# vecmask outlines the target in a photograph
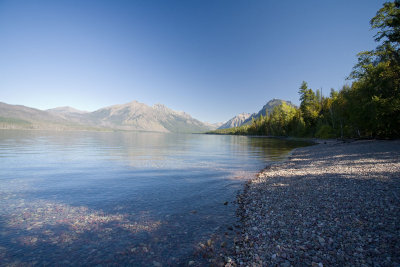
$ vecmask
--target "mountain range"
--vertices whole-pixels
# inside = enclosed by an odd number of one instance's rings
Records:
[[[110,106],[102,108],[92,112],[78,110],[68,106],[55,108],[46,110],[41,110],[20,105],[12,105],[0,102],[0,129],[33,129],[56,130],[96,130],[105,131],[116,130],[139,131],[171,132],[178,133],[199,133],[213,130],[217,128],[222,129],[236,127],[243,125],[250,124],[253,120],[272,112],[273,108],[285,102],[286,103],[293,106],[291,102],[278,99],[274,99],[267,102],[259,112],[251,114],[249,113],[242,113],[223,123],[212,124],[203,122],[193,118],[187,113],[173,110],[161,104],[151,106],[135,101],[124,104]]]
[[[88,112],[82,111],[69,107],[61,107],[45,110],[41,110],[19,105],[11,105],[0,102],[0,129],[35,129],[58,130],[118,130],[141,131],[171,132],[180,133],[199,133],[218,128],[217,126],[199,121],[193,118],[188,114],[183,112],[175,111],[163,105],[159,104],[151,106],[134,101],[129,103],[102,108],[93,112]]]
[[[276,106],[282,105],[280,104],[285,103],[288,105],[292,106],[296,106],[289,101],[287,101],[279,99],[273,99],[269,101],[262,107],[262,109],[256,113],[251,114],[249,113],[242,113],[232,118],[220,126],[218,129],[223,129],[242,126],[242,125],[246,125],[251,123],[253,119],[258,119],[261,115],[265,116],[267,113],[271,114],[273,110]]]

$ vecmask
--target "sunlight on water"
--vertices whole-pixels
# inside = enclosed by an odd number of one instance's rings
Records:
[[[0,131],[0,256],[2,264],[11,265],[38,264],[87,265],[115,263],[125,265],[183,265],[192,260],[197,264],[207,263],[210,255],[215,252],[230,249],[230,244],[221,247],[221,243],[228,243],[233,235],[233,227],[236,223],[234,200],[244,181],[250,179],[269,162],[283,160],[290,150],[302,144],[279,140],[233,136],[181,135],[150,133],[53,132],[18,131]]]

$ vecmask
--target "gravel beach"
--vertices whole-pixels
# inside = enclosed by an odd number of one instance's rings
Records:
[[[241,221],[241,230],[235,238],[235,252],[225,259],[228,266],[400,266],[400,141],[367,141],[347,142],[332,141],[295,150],[286,162],[268,167],[246,185],[242,194],[238,196],[238,215]]]

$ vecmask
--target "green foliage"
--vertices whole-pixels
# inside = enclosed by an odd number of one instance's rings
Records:
[[[23,125],[29,125],[32,124],[28,121],[16,118],[5,117],[1,117],[0,115],[0,123],[8,124]]]
[[[324,124],[319,127],[317,133],[316,131],[315,137],[324,139],[335,138],[336,136],[336,135],[333,128],[329,125]]]
[[[299,92],[301,104],[300,105],[300,110],[306,126],[309,130],[310,134],[314,133],[319,113],[320,107],[320,105],[317,96],[312,89],[310,89],[305,81],[303,81],[301,86],[300,87]]]
[[[280,105],[275,107],[271,113],[271,114],[266,113],[266,116],[260,116],[257,120],[253,119],[251,124],[233,128],[227,129],[220,129],[210,133],[223,134],[246,135],[282,136],[287,136],[291,135],[295,136],[302,135],[304,131],[305,127],[304,121],[302,119],[300,110],[293,106],[283,103]]]
[[[284,103],[280,104],[282,105],[277,106],[274,108],[269,120],[267,126],[271,135],[282,136],[286,136],[292,133],[292,121],[295,117],[297,112],[296,108],[295,108]]]
[[[225,129],[219,129],[212,131],[211,131],[207,133],[216,134],[223,134],[240,135],[248,135],[250,134],[248,130],[250,126],[248,125],[243,125],[245,126],[236,127]]]
[[[375,50],[362,52],[358,56],[358,62],[348,78],[354,80],[351,89],[347,93],[346,97],[355,104],[358,104],[354,107],[349,107],[353,112],[348,118],[350,123],[357,131],[361,136],[380,137],[400,137],[400,26],[400,2],[396,1],[392,3],[385,3],[370,22],[373,29],[378,29],[378,33],[375,36],[377,41],[382,41]]]
[[[323,98],[319,106],[313,102],[312,94],[304,81],[300,89],[301,109],[303,117],[306,123],[308,134],[321,137],[327,135],[341,137],[400,137],[400,10],[400,1],[385,3],[383,6],[371,20],[371,29],[378,29],[375,39],[379,44],[375,50],[358,53],[358,61],[348,79],[353,80],[352,86],[345,86],[338,92],[332,90],[329,98]],[[315,135],[313,128],[317,124]],[[315,113],[319,110],[318,117]]]
[[[313,91],[304,80],[298,91],[301,103],[298,109],[285,104],[276,107],[271,113],[252,121],[251,125],[230,129],[218,130],[218,133],[264,135],[285,136],[289,135],[303,137],[305,136],[323,138],[367,137],[400,138],[400,1],[385,3],[370,22],[371,28],[378,30],[375,39],[379,44],[375,50],[358,53],[358,62],[354,67],[349,77],[353,82],[350,86],[346,85],[338,92],[332,89],[329,97],[323,97],[320,90]]]
[[[396,0],[397,1],[384,3],[383,7],[378,11],[375,17],[371,19],[370,23],[372,29],[379,29],[375,36],[375,40],[379,42],[379,41],[383,40],[383,45],[389,44],[394,45],[394,47],[398,52],[400,40],[400,1]]]

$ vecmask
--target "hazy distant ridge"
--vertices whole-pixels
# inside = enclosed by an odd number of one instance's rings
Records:
[[[46,110],[44,111],[23,106],[11,105],[0,102],[0,128],[15,129],[55,129],[59,130],[70,129],[100,129],[123,130],[149,131],[164,132],[178,132],[187,133],[202,132],[217,128],[193,118],[187,113],[175,111],[163,105],[158,104],[151,107],[145,104],[134,101],[129,103],[102,108],[93,112],[88,112],[82,111],[69,107],[62,107]]]
[[[20,105],[11,105],[4,103],[0,102],[0,129],[62,129],[66,127],[73,127],[70,122],[62,117],[52,113]]]
[[[189,115],[183,112],[175,111],[161,104],[157,104],[151,107],[145,104],[134,101],[129,103],[120,105],[115,105],[103,108],[88,114],[87,115],[95,124],[104,127],[116,129],[127,130],[153,131],[162,132],[184,132],[188,133],[193,132],[203,132],[211,129],[208,125],[193,118]]]
[[[225,129],[229,128],[238,127],[244,123],[251,115],[250,113],[242,113],[232,118],[220,126],[218,129]]]
[[[63,106],[65,107],[59,107],[51,109],[46,110],[46,111],[54,113],[65,114],[74,114],[72,113],[80,114],[89,113],[86,111],[84,111],[73,108],[68,106]]]

